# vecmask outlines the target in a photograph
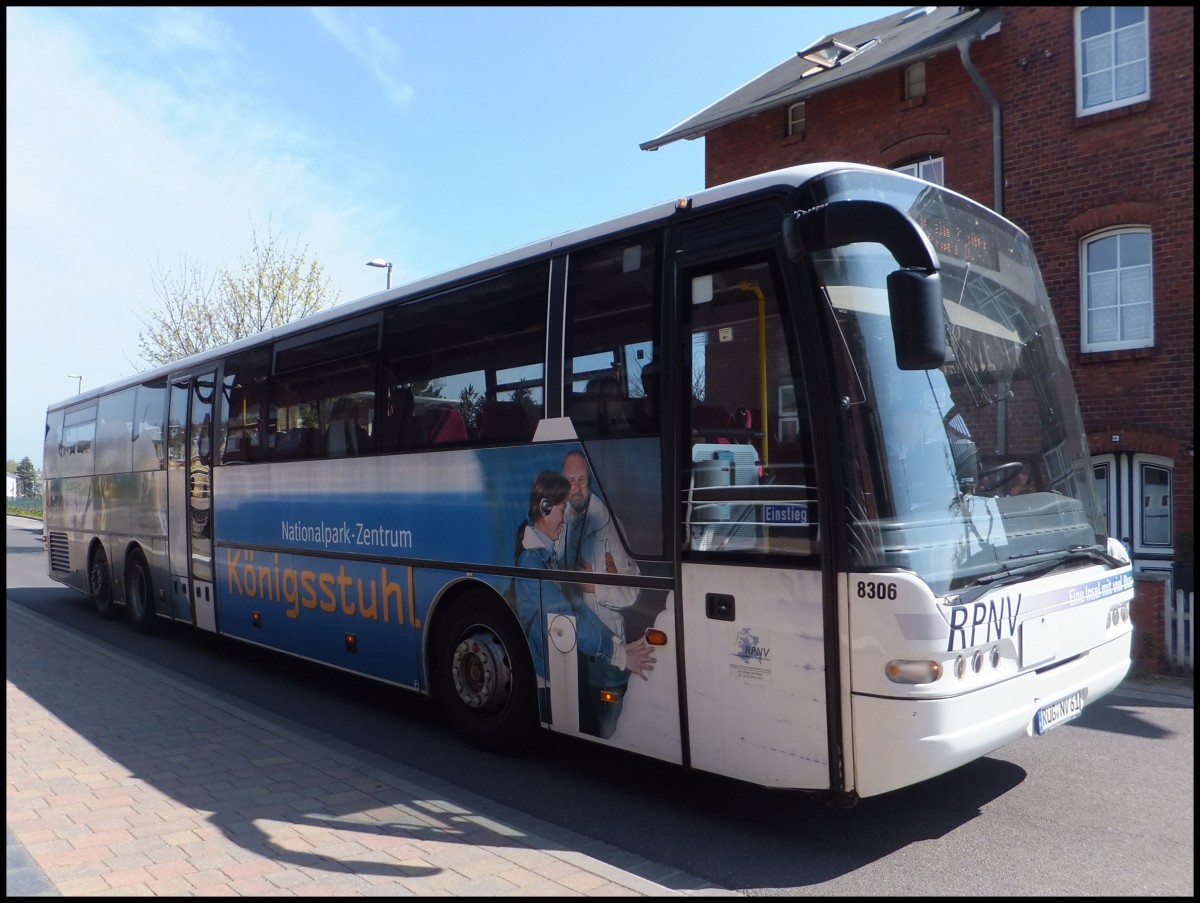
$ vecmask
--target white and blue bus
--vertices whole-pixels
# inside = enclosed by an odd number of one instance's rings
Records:
[[[544,728],[767,787],[808,789],[844,803],[915,783],[1067,722],[1120,682],[1130,666],[1132,574],[1127,550],[1107,535],[1066,356],[1028,236],[990,210],[941,187],[874,167],[831,162],[751,177],[361,299],[50,406],[44,453],[48,574],[146,632],[170,620],[433,696],[455,728],[483,747],[512,753]]]

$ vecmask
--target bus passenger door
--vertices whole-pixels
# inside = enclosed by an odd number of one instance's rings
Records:
[[[733,263],[692,266],[679,273],[682,361],[679,375],[680,429],[678,446],[681,497],[681,598],[690,763],[699,769],[779,788],[829,789],[830,779],[822,581],[818,540],[818,512],[811,432],[804,410],[804,387],[789,318],[780,312],[779,274],[766,255]]]
[[[211,501],[215,372],[174,379],[171,385],[169,420],[168,499],[168,538],[172,585],[172,616],[207,630],[216,631],[215,602],[213,594],[213,554]]]

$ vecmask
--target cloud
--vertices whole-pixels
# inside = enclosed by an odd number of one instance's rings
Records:
[[[152,267],[172,267],[185,256],[212,269],[233,264],[248,251],[252,223],[265,230],[268,218],[283,242],[298,241],[323,263],[342,302],[377,289],[377,273],[363,266],[382,230],[368,189],[323,132],[272,99],[264,89],[265,76],[251,66],[225,28],[200,11],[75,12],[86,24],[53,9],[7,9],[6,410],[8,456],[41,462],[41,437],[46,405],[75,393],[76,383],[67,373],[83,374],[85,391],[135,373],[136,337],[142,326],[139,314],[157,305],[150,276]],[[351,170],[349,176],[330,178],[337,170]]]
[[[401,48],[372,22],[363,23],[363,15],[373,15],[369,10],[365,12],[314,6],[310,11],[315,21],[339,44],[367,69],[371,76],[381,84],[389,101],[399,108],[405,108],[411,103],[415,95],[415,90],[391,74],[400,64]]]

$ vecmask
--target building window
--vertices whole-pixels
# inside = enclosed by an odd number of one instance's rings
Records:
[[[904,99],[909,100],[924,97],[926,93],[926,81],[925,62],[921,61],[908,67],[904,71]]]
[[[1105,232],[1085,239],[1081,249],[1082,271],[1082,351],[1090,352],[1149,347],[1153,345],[1153,292],[1151,256],[1151,231],[1145,228],[1127,228]]]
[[[801,137],[805,135],[806,131],[806,123],[805,102],[799,102],[789,106],[787,113],[787,135]]]
[[[1076,81],[1077,115],[1085,115],[1128,105],[1149,98],[1148,7],[1086,7],[1077,9],[1075,15],[1076,39]]]
[[[926,155],[894,167],[895,171],[913,176],[938,185],[944,185],[944,158],[939,155]]]
[[[1115,535],[1119,527],[1114,521],[1115,497],[1117,482],[1115,477],[1116,463],[1114,454],[1092,456],[1093,474],[1097,491],[1101,504],[1105,520],[1106,529],[1110,535]]]
[[[1172,494],[1171,480],[1172,469],[1163,462],[1150,462],[1151,456],[1144,456],[1138,463],[1140,471],[1141,506],[1137,536],[1139,540],[1139,549],[1164,551],[1173,547],[1173,516],[1171,500]]]

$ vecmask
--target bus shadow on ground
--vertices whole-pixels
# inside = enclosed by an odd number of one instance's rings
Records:
[[[836,879],[918,843],[941,838],[980,816],[985,807],[1026,781],[1027,771],[1011,762],[985,757],[917,785],[860,801],[852,808],[840,808],[811,793],[766,788],[699,773],[568,738],[551,736],[541,764],[551,775],[556,769],[586,772],[599,787],[596,797],[625,801],[625,838],[616,841],[650,859],[663,862],[727,888],[752,893],[757,888],[805,887]],[[686,850],[668,849],[662,838],[686,838]],[[627,808],[630,799],[646,800],[644,810]]]
[[[10,683],[83,740],[54,740],[56,760],[102,755],[110,763],[91,785],[80,784],[77,792],[98,798],[113,794],[130,794],[130,777],[187,808],[243,850],[276,862],[323,872],[406,879],[436,875],[445,869],[428,861],[428,842],[528,849],[521,839],[490,830],[474,815],[387,777],[296,735],[278,731],[206,697],[177,688],[154,669],[111,656],[89,643],[80,645],[39,627],[37,616],[8,616],[6,675]],[[25,742],[10,723],[9,743],[40,743],[37,724]],[[194,855],[213,855],[200,849],[206,842],[202,830],[196,833]],[[45,590],[62,600],[62,591]],[[23,719],[43,717],[27,713]]]

